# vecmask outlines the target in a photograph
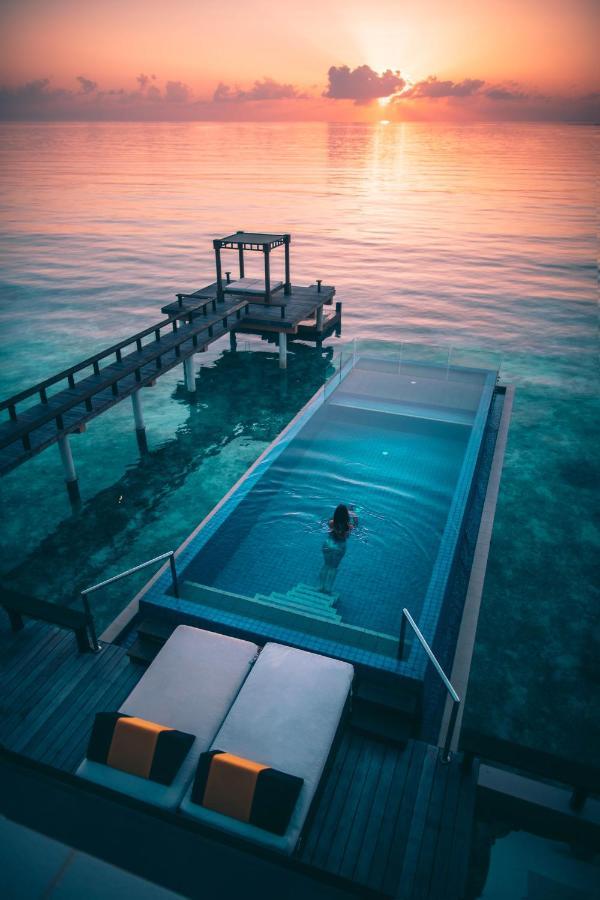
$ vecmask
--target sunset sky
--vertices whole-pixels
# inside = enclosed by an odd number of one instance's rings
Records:
[[[220,0],[83,0],[3,0],[0,11],[0,117],[56,119],[232,119],[364,121],[419,119],[597,119],[600,81],[597,62],[598,4],[593,0],[393,0],[304,0],[295,4],[261,0],[227,4]]]

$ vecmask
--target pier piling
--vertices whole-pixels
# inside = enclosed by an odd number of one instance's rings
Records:
[[[148,452],[145,425],[143,415],[143,411],[141,393],[140,388],[131,395],[137,441],[139,450],[142,455]]]
[[[190,356],[185,359],[183,364],[184,370],[185,384],[186,388],[189,393],[195,393],[196,389],[195,374],[194,369],[193,356]]]
[[[279,337],[278,341],[279,345],[279,369],[287,369],[287,334],[283,331],[279,333]]]
[[[62,434],[58,439],[58,444],[65,477],[65,481],[70,502],[73,507],[77,507],[81,500],[77,475],[70,446],[68,434]]]

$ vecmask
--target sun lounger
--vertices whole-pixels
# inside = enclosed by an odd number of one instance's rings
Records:
[[[350,693],[354,668],[347,663],[269,642],[264,648],[214,740],[211,747],[304,779],[303,784],[286,832],[282,836],[212,810],[192,801],[192,785],[188,788],[180,808],[184,814],[204,823],[288,854],[292,853],[298,841],[319,783]]]
[[[101,763],[84,760],[76,773],[94,782],[166,809],[176,809],[194,775],[199,755],[209,748],[249,671],[259,649],[255,644],[196,628],[182,625],[175,630],[119,711],[194,735],[195,740],[173,782],[167,786],[124,772]]]

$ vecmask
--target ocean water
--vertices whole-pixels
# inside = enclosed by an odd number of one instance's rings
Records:
[[[159,308],[178,291],[192,290],[212,280],[211,238],[242,228],[292,232],[292,281],[303,285],[319,278],[334,285],[344,306],[342,342],[356,337],[437,345],[436,354],[481,353],[500,364],[503,379],[516,387],[515,404],[466,707],[468,725],[575,759],[593,760],[598,754],[592,712],[600,678],[600,629],[597,616],[598,504],[597,239],[596,224],[597,128],[555,125],[161,124],[5,124],[0,127],[0,395],[6,396],[160,318]],[[72,602],[82,588],[179,544],[331,372],[331,361],[308,348],[293,347],[285,377],[268,347],[254,340],[251,351],[229,354],[225,343],[205,355],[194,400],[185,395],[178,370],[144,393],[150,456],[139,461],[128,402],[119,405],[72,440],[84,503],[78,515],[70,514],[56,447],[2,478],[2,575],[25,589],[61,602]],[[144,578],[95,597],[98,618],[107,623]]]

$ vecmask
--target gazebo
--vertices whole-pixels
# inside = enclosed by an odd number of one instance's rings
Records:
[[[292,291],[290,276],[290,252],[291,234],[274,234],[237,231],[236,233],[223,238],[212,240],[215,253],[217,299],[222,300],[225,292],[253,296],[255,302],[271,303],[273,294],[282,289],[285,296],[289,296]],[[264,256],[264,284],[261,278],[245,278],[244,255],[245,251],[263,252]],[[222,269],[221,251],[227,249],[238,250],[239,278],[231,282],[228,272],[224,284]],[[272,281],[270,255],[272,250],[284,246],[285,264],[285,281]]]

